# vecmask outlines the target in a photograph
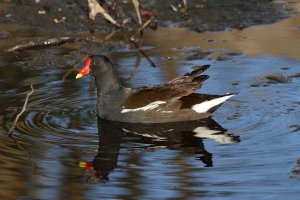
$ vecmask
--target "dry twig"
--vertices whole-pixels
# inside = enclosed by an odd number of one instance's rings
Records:
[[[109,33],[109,34],[105,36],[104,41],[107,41],[111,39],[116,33],[116,32],[114,29],[113,31]]]
[[[142,26],[140,26],[134,35],[135,36],[139,34],[142,35],[145,28],[150,25],[153,20],[153,18],[148,19]]]
[[[178,12],[177,6],[176,8],[173,4],[172,5],[171,3],[171,8],[174,12]]]
[[[183,0],[183,4],[186,9],[187,7],[187,0]]]
[[[19,149],[25,153],[27,157],[28,161],[30,161],[32,164],[34,168],[34,175],[36,172],[37,168],[37,164],[33,161],[31,160],[31,156],[30,154],[25,147],[23,147],[20,143],[15,137],[13,133],[14,130],[16,126],[18,121],[21,116],[26,110],[29,98],[34,92],[34,89],[32,85],[31,86],[31,91],[28,91],[26,97],[24,104],[21,111],[17,115],[14,121],[12,126],[9,130],[7,134],[7,136],[13,140]]]
[[[7,135],[11,135],[13,132],[16,126],[18,121],[21,116],[26,110],[29,98],[34,92],[34,89],[32,85],[31,86],[31,91],[28,91],[26,97],[24,104],[22,108],[22,109],[19,114],[18,113],[14,121],[12,126],[9,130],[7,134]]]
[[[132,0],[132,2],[135,8],[136,13],[137,13],[138,20],[140,27],[142,25],[142,21],[140,11],[139,4],[139,0]]]
[[[142,31],[152,22],[153,18],[152,18],[148,20],[140,27],[140,31]]]
[[[102,15],[103,15],[103,17],[114,25],[118,27],[121,27],[121,25],[107,13],[103,7],[99,5],[99,3],[95,0],[88,0],[88,4],[90,9],[90,11],[89,15],[90,19],[95,20],[96,15],[99,13]]]

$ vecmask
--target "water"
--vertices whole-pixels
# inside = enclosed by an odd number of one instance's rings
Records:
[[[145,33],[144,40],[146,51],[159,67],[153,68],[144,58],[136,72],[134,66],[136,51],[130,48],[123,48],[109,55],[117,65],[120,76],[126,85],[133,87],[163,83],[183,73],[191,70],[194,65],[211,64],[211,68],[206,72],[210,77],[199,92],[215,94],[223,94],[227,92],[235,92],[239,94],[227,102],[214,114],[213,119],[192,123],[177,123],[158,126],[130,126],[123,124],[97,120],[95,105],[96,98],[94,86],[88,77],[77,81],[73,79],[74,72],[66,76],[66,72],[75,64],[79,66],[84,53],[78,50],[78,43],[23,53],[15,55],[2,52],[0,56],[0,102],[0,126],[1,134],[7,132],[24,103],[26,92],[30,90],[30,84],[34,86],[35,92],[30,98],[27,111],[20,118],[12,138],[5,135],[0,136],[1,168],[0,172],[1,182],[0,189],[1,199],[92,199],[96,198],[119,199],[266,199],[298,199],[300,189],[299,178],[299,131],[300,103],[299,98],[300,78],[291,78],[289,83],[271,83],[263,76],[268,73],[281,72],[285,77],[300,72],[299,27],[299,15],[276,24],[249,28],[242,31],[197,34],[180,29],[160,29],[156,32],[149,31]],[[44,35],[46,33],[20,34],[19,27],[15,27],[15,35],[18,40]],[[15,41],[0,42],[1,50],[5,49]],[[198,135],[192,130],[199,129]],[[294,8],[299,8],[300,4],[295,4]],[[85,164],[91,167],[78,167]]]

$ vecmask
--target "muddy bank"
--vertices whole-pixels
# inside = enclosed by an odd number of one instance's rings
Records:
[[[28,28],[19,28],[13,31],[4,28],[0,30],[0,50],[5,51],[19,44],[34,41],[43,41],[55,37],[61,37],[67,35],[83,38],[79,43],[63,45],[63,48],[50,47],[41,49],[31,49],[23,51],[22,55],[6,53],[8,58],[15,61],[11,64],[24,68],[54,68],[74,65],[88,53],[98,53],[105,54],[119,50],[123,48],[131,48],[136,49],[125,39],[132,35],[128,31],[138,28],[137,18],[131,1],[118,1],[114,6],[106,1],[100,5],[106,8],[110,15],[120,23],[127,18],[128,22],[123,29],[119,29],[108,22],[99,13],[94,22],[89,19],[89,10],[87,0],[71,0],[67,1],[55,0],[41,0],[38,4],[36,1],[14,0],[5,0],[0,5],[0,24],[17,24]],[[293,12],[282,4],[274,3],[268,0],[254,0],[245,2],[241,0],[230,1],[222,0],[199,1],[193,0],[188,0],[187,8],[180,7],[177,0],[163,1],[151,1],[141,0],[141,9],[142,13],[154,14],[159,26],[166,27],[184,27],[198,32],[209,31],[217,31],[233,29],[242,29],[249,26],[259,24],[272,23],[287,17]],[[195,52],[186,59],[191,60],[198,59],[202,59],[212,52]],[[224,55],[218,60],[225,60],[230,59],[231,55]],[[143,21],[148,20],[145,15]],[[93,36],[89,32],[95,33]],[[178,10],[176,13],[173,8]]]
[[[176,1],[163,1],[158,4],[152,1],[148,1],[144,0],[143,2],[146,7],[152,8],[160,14],[159,19],[159,25],[164,26],[169,26],[186,27],[192,30],[200,32],[207,31],[219,31],[227,29],[242,29],[249,26],[254,25],[272,23],[289,16],[292,11],[283,7],[285,6],[268,0],[255,1],[257,0],[245,1],[238,1],[214,0],[210,1],[204,0],[199,1],[193,0],[188,2],[186,13],[180,14],[174,12],[170,9],[170,4],[176,5]]]
[[[191,0],[187,1],[187,8],[183,8],[179,5],[177,0],[163,1],[151,1],[141,0],[141,9],[156,14],[156,16],[159,26],[172,27],[186,27],[192,30],[200,32],[207,31],[219,31],[227,29],[241,29],[253,25],[271,23],[275,22],[287,17],[291,14],[291,10],[287,9],[283,4],[275,3],[269,0],[253,0],[249,1],[237,0],[233,1],[219,0]],[[16,23],[33,27],[37,29],[47,29],[67,32],[94,30],[100,32],[108,32],[113,27],[102,16],[98,16],[95,22],[91,22],[88,17],[89,11],[87,1],[77,0],[64,1],[56,0],[41,0],[39,4],[34,1],[16,0],[6,0],[1,5],[0,23]],[[131,1],[117,1],[116,7],[109,3],[102,3],[103,5],[114,18],[120,22],[127,18],[128,22],[127,27],[136,27],[137,23],[137,18]],[[176,13],[174,8],[178,10]]]

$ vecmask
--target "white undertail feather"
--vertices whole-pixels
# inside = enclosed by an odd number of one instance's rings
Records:
[[[235,95],[236,94],[233,94],[225,96],[210,100],[203,102],[199,104],[197,104],[193,106],[192,105],[192,109],[198,113],[205,113],[211,109],[212,108],[218,105],[223,103],[228,99]]]
[[[196,133],[195,137],[211,139],[219,143],[223,144],[227,144],[235,142],[232,138],[227,135],[223,134],[219,134],[222,132],[219,130],[212,130],[207,127],[197,127],[192,131]]]
[[[121,113],[135,112],[140,111],[144,111],[151,110],[156,108],[161,104],[167,103],[164,101],[156,101],[154,102],[153,102],[145,106],[138,108],[131,109],[127,109],[125,108],[121,110]]]

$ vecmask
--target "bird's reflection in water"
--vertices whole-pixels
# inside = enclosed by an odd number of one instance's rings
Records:
[[[167,148],[171,150],[180,150],[186,153],[193,154],[207,167],[213,167],[212,154],[205,150],[203,139],[211,139],[219,143],[226,144],[240,141],[239,137],[226,132],[226,130],[211,118],[206,118],[208,119],[194,121],[157,124],[133,124],[109,121],[98,119],[99,145],[98,153],[92,162],[81,162],[81,166],[84,167],[91,172],[89,176],[89,182],[104,182],[108,180],[108,176],[117,166],[118,157],[121,144],[134,141],[136,143],[147,144],[146,149],[154,150],[160,148]]]

